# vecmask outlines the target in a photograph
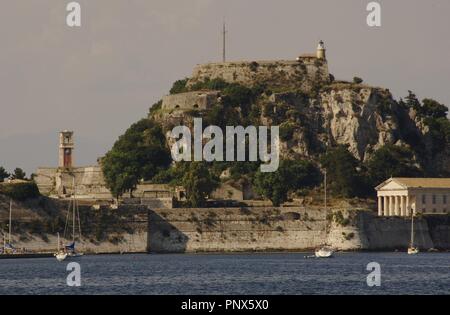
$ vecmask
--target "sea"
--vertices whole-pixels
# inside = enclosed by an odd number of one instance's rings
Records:
[[[0,259],[0,294],[37,295],[45,294],[56,295],[64,294],[81,295],[111,294],[126,295],[302,295],[375,295],[413,295],[420,294],[435,295],[450,294],[450,253],[420,253],[416,255],[408,255],[403,252],[378,253],[372,252],[353,252],[349,253],[336,253],[334,257],[325,259],[305,258],[312,253],[244,253],[222,254],[140,254],[118,255],[87,255],[76,259],[59,262],[54,258]]]

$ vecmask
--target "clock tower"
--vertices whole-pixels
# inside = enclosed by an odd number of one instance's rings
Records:
[[[73,135],[73,131],[69,131],[65,130],[59,133],[59,167],[62,168],[72,168],[73,166],[73,152],[74,148]]]

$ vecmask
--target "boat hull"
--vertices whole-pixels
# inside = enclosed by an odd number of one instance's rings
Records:
[[[64,261],[67,257],[68,255],[65,253],[58,253],[54,254],[54,255],[58,261]]]
[[[407,254],[408,253],[410,255],[418,254],[419,253],[419,249],[417,248],[412,247],[408,248]]]
[[[318,258],[329,258],[333,256],[333,251],[328,249],[320,249],[315,251],[315,257]]]

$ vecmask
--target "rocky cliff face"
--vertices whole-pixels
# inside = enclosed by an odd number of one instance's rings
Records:
[[[202,65],[195,68],[192,78],[187,81],[187,90],[195,88],[196,84],[218,79],[231,84],[240,84],[250,89],[254,93],[251,106],[247,109],[235,103],[233,120],[236,124],[236,116],[240,117],[241,124],[279,125],[281,133],[281,157],[298,158],[313,158],[325,151],[330,145],[343,144],[348,146],[350,152],[361,161],[367,160],[375,150],[387,144],[401,145],[411,148],[415,154],[415,160],[431,170],[431,174],[436,176],[450,172],[450,147],[436,149],[432,135],[423,118],[412,109],[395,100],[387,89],[330,79],[326,62],[321,63],[308,60],[299,63],[291,62],[231,63]],[[206,116],[215,107],[225,107],[219,96],[217,103],[210,105],[209,109],[199,111],[197,104],[183,104],[186,108],[154,111],[151,115],[162,123],[167,131],[173,126],[179,124],[192,125],[192,117]],[[232,124],[224,113],[222,117],[224,124]]]

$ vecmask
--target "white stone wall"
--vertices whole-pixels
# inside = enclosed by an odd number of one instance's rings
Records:
[[[188,83],[188,87],[196,83],[204,81],[208,78],[211,79],[222,79],[227,82],[240,84],[251,87],[256,83],[265,84],[270,88],[284,87],[299,88],[308,91],[312,88],[313,83],[329,83],[329,74],[326,60],[320,60],[316,58],[302,58],[298,61],[289,60],[269,61],[247,61],[237,62],[215,63],[206,64],[195,67],[191,78]]]

